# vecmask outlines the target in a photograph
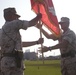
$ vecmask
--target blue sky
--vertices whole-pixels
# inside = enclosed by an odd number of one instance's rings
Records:
[[[35,14],[31,9],[30,0],[0,0],[0,28],[1,28],[5,21],[3,17],[3,9],[9,7],[15,7],[17,11],[18,14],[21,15],[21,18],[19,19],[24,20],[30,20],[36,16]],[[55,9],[58,20],[59,21],[61,20],[59,19],[63,16],[69,17],[71,21],[70,26],[70,27],[76,34],[76,27],[75,29],[76,21],[75,23],[76,19],[76,7],[75,9],[76,5],[76,0],[53,0],[53,2]],[[28,28],[25,32],[25,30],[20,30],[20,32],[22,36],[22,41],[32,41],[36,40],[40,37],[40,33],[39,30],[34,27],[30,27],[32,28]],[[56,42],[52,40],[48,40],[47,38],[43,36],[44,38],[44,44],[42,45],[51,46],[57,43],[57,40]],[[46,52],[45,55],[47,56],[52,55],[56,55],[60,54],[59,50],[55,50],[57,51]],[[37,45],[29,47],[25,48],[27,49],[31,48],[32,50],[32,51],[38,48],[40,45],[37,46]]]

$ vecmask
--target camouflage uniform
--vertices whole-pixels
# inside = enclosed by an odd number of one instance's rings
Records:
[[[67,40],[69,42],[69,44],[67,48],[62,48],[60,50],[61,51],[61,55],[62,57],[61,57],[61,72],[62,72],[62,75],[76,75],[76,57],[75,57],[75,50],[76,50],[76,36],[75,33],[72,30],[68,29],[65,33],[62,34],[62,37],[60,39],[59,42],[62,42],[63,39]],[[69,54],[67,54],[69,51],[71,54],[70,55]],[[66,54],[66,55],[63,55],[63,54]],[[63,56],[62,55],[63,55]]]
[[[2,75],[1,70],[1,48],[0,51],[0,75]]]
[[[0,75],[2,75],[1,70],[1,38],[0,41]],[[1,37],[1,28],[0,30],[0,39]]]
[[[22,48],[21,44],[22,46],[21,41],[21,37],[19,31],[19,29],[25,29],[26,30],[29,25],[29,22],[28,21],[14,20],[15,21],[7,22],[6,22],[2,28],[2,33],[1,40],[2,38],[1,43],[1,48],[2,54],[5,53],[12,53],[14,49],[15,51],[15,49],[18,50],[22,50]],[[21,68],[18,68],[16,65],[15,58],[13,57],[4,56],[3,58],[2,56],[1,63],[1,69],[4,75],[23,75],[23,68],[24,70],[23,65],[23,60],[22,63]]]
[[[19,20],[20,15],[18,15],[15,9],[16,8],[9,8],[11,7],[4,9],[4,17],[5,21],[6,21],[1,30],[1,51],[2,55],[1,64],[1,70],[3,75],[23,75],[24,66],[23,63],[23,57],[22,44],[24,43],[21,42],[21,38],[19,30],[21,29],[25,29],[25,30],[29,27],[36,25],[38,21],[39,20],[43,17],[42,16],[39,12],[39,15],[38,13],[36,17],[29,21]],[[37,41],[35,41],[33,45],[37,44]],[[26,45],[27,44],[23,45],[26,46]]]

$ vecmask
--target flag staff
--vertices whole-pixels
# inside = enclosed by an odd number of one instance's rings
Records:
[[[42,57],[43,65],[44,63],[44,55],[42,51]],[[40,13],[39,2],[38,0],[38,13]],[[42,38],[41,27],[40,29],[40,38]],[[40,19],[39,21],[39,25],[42,25],[42,23]],[[42,50],[43,44],[41,44],[41,50]]]

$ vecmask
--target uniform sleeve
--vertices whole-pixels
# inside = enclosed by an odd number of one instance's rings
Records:
[[[70,33],[66,35],[62,38],[68,41],[70,43],[72,43],[74,36],[75,38],[74,33]]]
[[[15,20],[14,23],[14,27],[18,28],[19,29],[25,29],[26,30],[29,26],[29,21],[23,20]]]
[[[23,25],[22,29],[25,29],[29,27],[29,21],[23,21]]]

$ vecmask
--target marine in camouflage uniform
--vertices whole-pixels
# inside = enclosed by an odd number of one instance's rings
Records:
[[[60,43],[64,41],[64,40],[68,41],[68,43],[67,47],[62,48],[60,49],[61,53],[61,69],[62,75],[76,75],[76,55],[75,57],[76,53],[76,36],[74,32],[72,30],[68,29],[65,33],[63,33],[59,41]]]
[[[44,29],[41,29],[44,35],[49,39],[57,40],[60,42],[54,46],[48,47],[44,46],[42,51],[45,52],[49,50],[52,51],[50,50],[60,49],[61,55],[61,71],[62,75],[76,75],[76,55],[75,57],[76,53],[76,34],[71,30],[69,28],[70,19],[66,17],[62,17],[60,22],[59,23],[61,26],[61,28],[63,31],[60,37],[55,37],[53,34],[49,35],[48,34]]]
[[[21,62],[20,60],[21,67],[19,64],[18,66],[19,62],[17,64],[16,60],[18,58],[15,53],[17,52],[15,51],[20,52],[22,53],[22,46],[24,46],[24,47],[33,45],[43,43],[43,39],[41,37],[39,40],[30,42],[23,42],[22,44],[21,39],[21,37],[19,31],[21,29],[25,29],[25,30],[29,27],[36,25],[37,22],[39,22],[37,21],[41,19],[42,15],[39,13],[35,18],[30,21],[19,20],[20,15],[17,14],[15,8],[8,8],[4,9],[4,17],[6,21],[2,28],[1,44],[1,50],[3,57],[2,55],[1,64],[1,70],[3,74],[4,75],[23,75],[23,68],[24,70],[23,64],[23,60],[21,59],[20,58]]]

